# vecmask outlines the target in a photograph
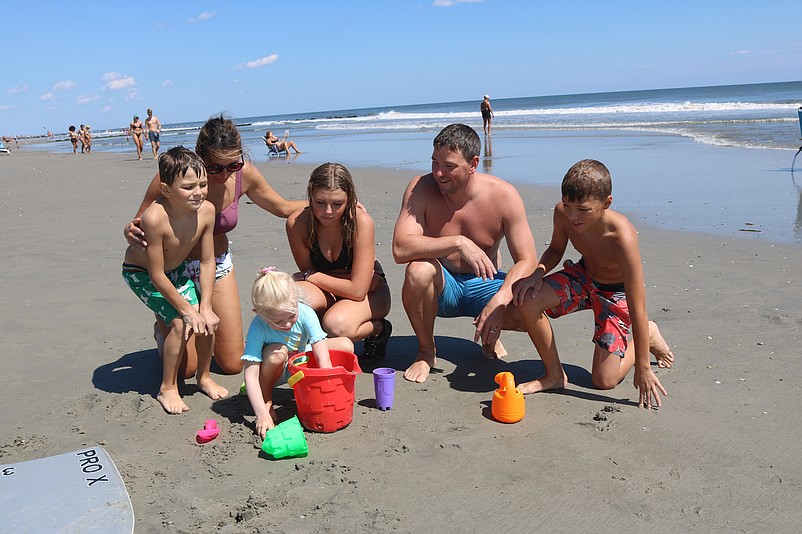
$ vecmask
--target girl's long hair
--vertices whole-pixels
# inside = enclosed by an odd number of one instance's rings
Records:
[[[332,191],[341,190],[346,193],[347,203],[341,222],[344,243],[349,251],[353,246],[357,229],[356,210],[357,198],[356,189],[349,171],[343,164],[329,162],[319,166],[311,173],[307,189],[307,198],[311,209],[313,201],[313,192],[320,190]],[[311,248],[317,243],[318,221],[311,212],[309,234],[307,238],[307,245]]]

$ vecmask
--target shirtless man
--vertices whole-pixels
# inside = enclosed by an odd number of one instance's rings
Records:
[[[159,119],[153,115],[152,109],[147,109],[147,113],[148,117],[145,122],[147,128],[149,141],[150,141],[154,159],[157,159],[160,146],[160,137],[161,125]]]
[[[432,173],[413,178],[405,191],[399,216],[395,225],[392,249],[395,262],[407,264],[402,292],[403,304],[419,344],[418,356],[403,375],[406,380],[420,383],[426,380],[436,360],[434,333],[435,317],[469,316],[474,318],[475,341],[481,340],[484,355],[501,357],[506,354],[498,339],[502,328],[517,329],[515,314],[504,314],[513,299],[512,286],[518,280],[531,274],[537,264],[537,253],[521,197],[512,185],[494,176],[477,172],[481,144],[476,132],[464,124],[452,124],[441,131],[433,142]],[[514,263],[507,273],[497,271],[501,238],[505,239]]]

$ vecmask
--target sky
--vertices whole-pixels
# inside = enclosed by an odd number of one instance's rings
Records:
[[[442,102],[520,97],[802,80],[802,32],[797,1],[679,0],[668,2],[635,1],[447,0],[311,0],[234,2],[141,0],[129,2],[83,0],[79,2],[27,1],[3,2],[0,68],[0,135],[25,135],[66,132],[68,125],[91,124],[94,131],[125,128],[136,113],[144,120],[147,107],[165,124],[203,120],[219,112],[241,117]]]

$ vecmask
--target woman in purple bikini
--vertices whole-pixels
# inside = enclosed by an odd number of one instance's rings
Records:
[[[289,201],[280,196],[266,181],[262,174],[246,160],[243,153],[240,134],[232,121],[221,115],[209,119],[201,129],[197,139],[195,151],[204,161],[208,176],[208,200],[215,206],[216,214],[214,234],[215,254],[217,266],[212,305],[213,311],[221,319],[215,337],[214,358],[223,373],[234,374],[241,372],[243,363],[241,359],[244,349],[242,320],[239,294],[227,234],[236,227],[238,218],[238,203],[241,196],[245,195],[258,206],[274,215],[284,218],[307,205],[305,200]],[[144,250],[147,246],[147,237],[139,227],[140,215],[160,194],[159,186],[160,180],[158,172],[147,188],[144,198],[134,218],[124,229],[124,234],[129,244],[140,247]],[[194,375],[198,360],[192,342],[187,347],[187,359],[182,370],[184,376]],[[155,333],[157,340],[166,332],[166,327],[157,321]],[[198,259],[197,251],[192,251],[188,260]],[[188,269],[191,275],[193,271],[191,263]]]

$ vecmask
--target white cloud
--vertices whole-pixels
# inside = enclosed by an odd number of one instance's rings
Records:
[[[168,88],[173,86],[174,84],[170,79],[166,80],[161,84],[161,88]]]
[[[40,96],[40,100],[44,101],[48,101],[53,99],[54,98],[54,94],[51,92],[47,92]]]
[[[188,20],[189,23],[193,23],[202,22],[210,19],[214,17],[215,13],[208,12],[204,12],[199,15]]]
[[[105,74],[104,74],[102,78],[105,83],[103,87],[104,90],[118,90],[136,86],[136,82],[134,78],[130,76],[126,76],[116,72],[110,72]]]
[[[63,80],[65,81],[60,81],[55,84],[52,89],[54,91],[63,91],[75,88],[78,84],[75,82],[67,80]]]
[[[0,111],[10,110],[11,109],[15,109],[11,106],[7,105],[0,105]]]
[[[101,111],[103,113],[111,112],[112,108],[111,106],[105,106]]]
[[[729,55],[751,55],[753,51],[744,49],[745,50],[741,50],[733,52]]]
[[[484,0],[434,0],[432,5],[436,7],[451,7],[458,4],[467,3],[480,3]]]
[[[27,84],[22,84],[24,85],[19,85],[11,88],[7,91],[9,95],[14,95],[28,91],[29,87]]]
[[[78,105],[82,105],[87,104],[96,100],[100,97],[99,96],[95,94],[90,94],[88,95],[80,95],[76,100],[76,104]]]
[[[126,93],[124,97],[125,101],[130,101],[135,100],[138,98],[138,94],[136,89],[131,89],[126,92]]]
[[[250,61],[236,66],[235,69],[250,69],[262,67],[273,63],[277,61],[279,57],[277,54],[273,54],[260,58],[256,60]]]

